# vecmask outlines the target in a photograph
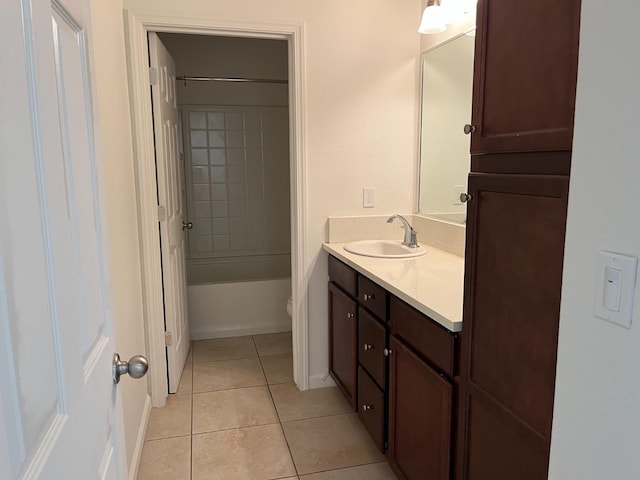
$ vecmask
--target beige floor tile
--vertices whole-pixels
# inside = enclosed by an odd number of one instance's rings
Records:
[[[190,480],[191,476],[191,436],[186,436],[148,441],[144,444],[138,476],[137,480]]]
[[[230,480],[259,480],[278,479],[295,476],[296,472],[283,435],[280,425],[274,424],[208,433],[193,436],[193,452],[192,456],[193,480],[215,480],[219,479]]]
[[[185,395],[178,396],[174,395],[169,395],[165,406],[161,408],[152,408],[146,434],[146,440],[149,440],[187,435],[191,434],[191,410],[192,400],[191,396]]]
[[[302,392],[292,383],[273,385],[270,388],[280,420],[284,422],[295,420],[340,414],[349,413],[353,411],[344,396],[337,387],[332,387],[309,390]]]
[[[237,359],[257,356],[257,352],[251,336],[238,337],[195,341],[193,343],[193,363],[198,363],[222,360]]]
[[[279,421],[269,391],[267,387],[253,387],[196,394],[193,397],[193,434],[235,428],[278,423]]]
[[[301,476],[299,480],[398,480],[386,461],[382,463],[377,463],[324,472]]]
[[[293,361],[292,354],[286,354],[272,355],[260,357],[260,360],[264,369],[267,380],[270,385],[272,384],[289,383],[293,382]]]
[[[192,377],[193,371],[192,364],[186,364],[182,374],[178,388],[175,395],[188,395],[192,393]]]
[[[384,461],[384,457],[377,449],[358,419],[355,413],[293,421],[282,424],[299,475],[359,465]]]
[[[266,383],[264,375],[262,371],[258,357],[202,363],[194,363],[193,368],[193,392],[198,393],[221,390],[265,385]]]
[[[292,352],[292,333],[290,332],[283,332],[270,334],[254,335],[253,337],[259,356],[283,354]]]
[[[190,365],[192,364],[193,354],[193,347],[191,346],[186,359],[186,365]]]

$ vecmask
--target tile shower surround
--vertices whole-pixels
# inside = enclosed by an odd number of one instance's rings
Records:
[[[340,392],[334,387],[300,392],[292,382],[291,367],[291,333],[280,333],[193,342],[177,395],[170,395],[164,409],[152,409],[138,480],[199,480],[204,479],[253,480],[395,480],[394,476],[384,458],[377,450]]]
[[[288,109],[283,107],[197,107],[183,106],[186,175],[189,203],[189,217],[194,221],[194,229],[189,242],[190,258],[252,254],[286,253],[290,251],[288,124]]]

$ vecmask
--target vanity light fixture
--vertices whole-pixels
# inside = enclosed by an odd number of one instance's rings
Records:
[[[417,32],[424,34],[434,34],[446,31],[446,27],[442,10],[439,0],[428,0],[426,8],[424,10],[421,22]]]
[[[434,34],[446,31],[448,25],[461,21],[467,13],[475,15],[477,0],[428,0],[426,8],[424,10],[421,23],[418,30],[421,34]]]

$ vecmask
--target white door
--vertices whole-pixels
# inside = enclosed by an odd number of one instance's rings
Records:
[[[112,379],[112,360],[115,349],[107,291],[107,262],[104,257],[99,183],[101,164],[94,151],[90,77],[88,0],[4,0],[0,20],[0,439],[0,478],[5,479],[126,479],[120,398]]]
[[[190,335],[188,319],[186,291],[186,225],[184,215],[184,189],[183,170],[180,164],[178,136],[178,115],[175,82],[175,62],[166,48],[155,33],[149,33],[150,64],[154,74],[152,93],[159,205],[162,211],[160,225],[161,246],[165,316],[165,328],[168,340],[167,351],[169,386],[169,393],[176,393],[190,346]]]

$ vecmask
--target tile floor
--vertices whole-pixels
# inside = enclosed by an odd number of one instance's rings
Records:
[[[274,480],[393,480],[397,479],[336,387],[299,392],[292,382],[291,333],[280,333],[193,342],[177,394],[170,395],[164,408],[152,410],[141,460],[138,480]]]

